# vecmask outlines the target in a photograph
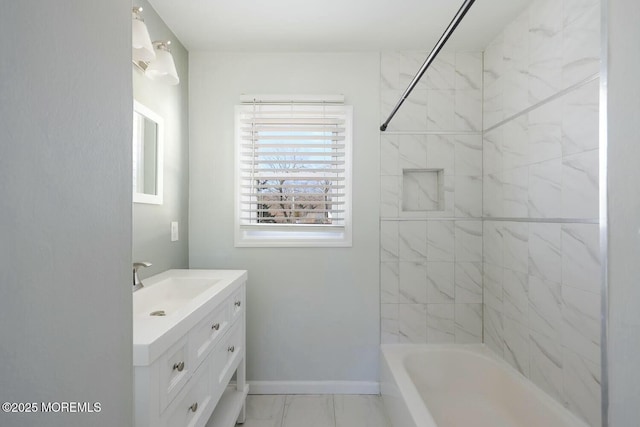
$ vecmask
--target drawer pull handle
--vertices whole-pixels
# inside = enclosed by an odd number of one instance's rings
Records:
[[[195,413],[197,411],[198,407],[198,403],[197,402],[193,404],[189,407],[190,410]]]
[[[218,331],[220,327],[220,324],[218,323],[216,323],[212,325],[212,329]]]
[[[228,346],[228,351],[233,353],[235,351],[235,347],[234,346],[230,346],[229,348]]]
[[[240,307],[241,305],[241,301],[236,301],[235,304],[236,307]]]
[[[182,372],[184,368],[184,364],[185,365],[183,361],[176,363],[173,366],[173,370],[177,370],[178,372]]]

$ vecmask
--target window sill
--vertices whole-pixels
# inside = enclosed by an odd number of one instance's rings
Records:
[[[350,233],[346,230],[300,231],[264,230],[241,229],[236,231],[235,242],[235,247],[352,247],[352,242]]]

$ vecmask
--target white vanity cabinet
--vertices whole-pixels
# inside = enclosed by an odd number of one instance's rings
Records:
[[[231,427],[244,420],[244,404],[248,390],[245,377],[245,286],[247,275],[245,271],[225,270],[171,270],[144,281],[145,288],[134,293],[134,343],[135,427]],[[160,288],[153,289],[157,285],[172,288],[171,293]],[[199,284],[198,279],[211,282],[210,286]],[[150,315],[164,310],[165,316]],[[175,279],[176,276],[186,276],[189,280]],[[151,294],[155,292],[164,296],[158,297]],[[181,286],[192,288],[172,289]],[[183,302],[180,295],[187,295]],[[235,373],[235,382],[230,382]]]

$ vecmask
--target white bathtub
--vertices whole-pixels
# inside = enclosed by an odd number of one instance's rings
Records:
[[[501,360],[482,344],[470,345],[425,345],[396,344],[381,346],[381,391],[385,407],[394,427],[587,427],[584,423],[526,379],[505,362]]]

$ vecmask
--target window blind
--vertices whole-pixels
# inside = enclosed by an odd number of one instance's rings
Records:
[[[344,227],[348,209],[351,113],[350,107],[332,104],[286,103],[267,104],[259,103],[248,103],[238,107],[237,111],[239,170],[239,217],[241,226],[323,226]]]

